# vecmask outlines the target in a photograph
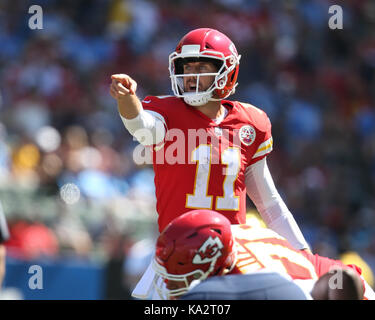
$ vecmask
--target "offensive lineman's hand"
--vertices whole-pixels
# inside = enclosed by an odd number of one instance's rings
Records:
[[[111,96],[117,100],[121,100],[121,99],[130,95],[135,95],[135,94],[137,87],[137,83],[129,76],[125,74],[115,74],[111,76],[112,82],[110,88],[110,92]]]

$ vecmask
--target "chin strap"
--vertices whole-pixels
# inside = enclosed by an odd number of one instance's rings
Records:
[[[211,100],[212,94],[213,93],[204,93],[200,94],[192,93],[185,93],[183,97],[184,101],[188,104],[192,106],[201,106],[206,104]]]

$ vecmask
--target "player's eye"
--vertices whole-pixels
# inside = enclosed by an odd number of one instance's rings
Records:
[[[184,65],[184,71],[187,72],[192,70],[192,67],[188,65]]]

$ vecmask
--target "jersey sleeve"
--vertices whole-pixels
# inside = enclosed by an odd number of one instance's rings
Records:
[[[250,164],[256,163],[257,162],[265,157],[272,151],[273,147],[273,140],[271,130],[271,123],[266,113],[263,112],[263,123],[261,127],[262,131],[260,131],[262,135],[262,139],[259,145],[250,162]]]
[[[251,165],[266,157],[273,149],[273,141],[271,129],[272,125],[270,120],[266,113],[262,110],[250,104],[242,103],[241,104],[245,109],[248,116],[250,122],[254,127],[256,131],[256,138],[254,143],[256,143],[256,148],[254,153],[249,161],[248,165]]]
[[[166,128],[167,130],[168,128],[168,113],[166,112],[166,108],[165,103],[162,98],[155,96],[147,96],[141,101],[143,109],[159,119],[163,122]]]
[[[168,130],[168,112],[166,112],[166,104],[161,97],[151,96],[146,96],[142,101],[142,106],[144,110],[145,111],[150,114],[158,120],[159,120],[163,123],[164,127],[164,135],[162,132],[162,139],[157,139],[158,141],[157,143],[150,146],[151,147],[156,147],[156,150],[157,149],[163,145],[166,137],[165,134]],[[159,131],[155,133],[156,137],[158,136]]]
[[[251,164],[255,163],[264,158],[272,151],[273,147],[273,139],[271,135],[267,140],[260,144],[257,150],[252,159],[250,164]]]

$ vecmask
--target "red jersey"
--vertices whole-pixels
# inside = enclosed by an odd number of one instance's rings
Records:
[[[147,96],[142,102],[144,109],[155,112],[161,115],[167,129],[167,133],[163,142],[153,148],[152,156],[155,175],[155,182],[159,230],[160,232],[176,217],[190,210],[197,209],[211,209],[223,214],[234,224],[245,223],[246,219],[246,200],[245,171],[247,167],[265,157],[272,149],[271,124],[265,112],[251,105],[238,102],[223,100],[222,103],[228,111],[227,116],[218,124],[195,108],[186,104],[182,99],[170,96],[166,97]]]
[[[287,240],[268,228],[254,227],[247,225],[232,226],[232,232],[235,240],[235,244],[237,251],[237,264],[231,273],[240,273],[245,274],[255,272],[263,269],[267,269],[287,275],[296,280],[317,280],[320,275],[316,272],[318,271],[313,260],[306,256],[304,251],[294,249]]]
[[[330,271],[332,267],[337,266],[343,268],[353,268],[361,278],[364,285],[364,299],[374,298],[372,290],[367,286],[361,275],[361,269],[355,265],[346,265],[340,261],[320,256],[317,254],[314,255],[308,252],[295,249],[291,246],[287,240],[268,228],[254,227],[247,225],[239,225],[237,226],[232,226],[232,231],[235,241],[235,246],[237,250],[237,262],[234,268],[231,272],[233,274],[245,274],[254,272],[265,269],[272,270],[279,273],[288,275],[294,280],[311,280],[315,281],[320,277]]]

